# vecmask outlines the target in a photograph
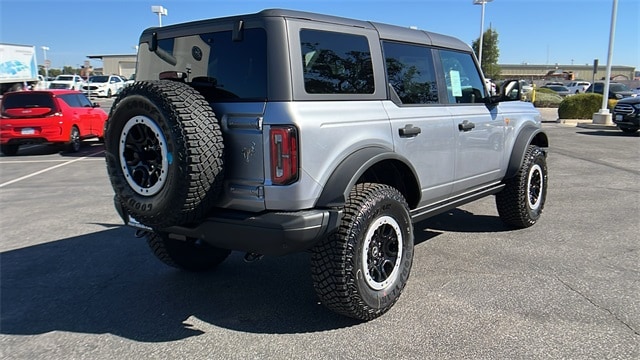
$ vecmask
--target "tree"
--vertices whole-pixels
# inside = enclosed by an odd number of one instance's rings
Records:
[[[499,52],[498,43],[499,43],[497,30],[490,28],[483,33],[483,42],[481,64],[482,69],[485,75],[485,77],[493,79],[498,79],[500,75],[500,67],[498,66]],[[480,39],[479,38],[472,42],[472,47],[475,53],[479,58],[479,43]]]

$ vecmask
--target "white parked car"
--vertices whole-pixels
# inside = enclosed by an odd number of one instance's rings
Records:
[[[125,82],[125,86],[127,86],[132,85],[135,81],[135,77],[136,77],[135,73],[131,75]]]
[[[38,75],[38,82],[31,87],[31,90],[46,90],[47,88],[47,84],[43,75]]]
[[[572,94],[584,93],[586,90],[591,84],[590,82],[582,81],[573,81],[566,85],[566,86]]]
[[[64,74],[62,75],[58,75],[55,79],[49,83],[49,89],[61,89],[80,90],[85,83],[83,79],[78,75],[74,75]]]
[[[82,92],[90,96],[106,97],[109,98],[114,95],[118,93],[124,85],[124,81],[120,76],[114,75],[98,75],[96,76],[91,76],[88,81],[86,85],[82,87]]]

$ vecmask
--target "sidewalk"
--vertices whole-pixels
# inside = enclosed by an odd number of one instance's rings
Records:
[[[543,121],[544,122],[557,122],[558,118],[558,109],[556,108],[537,108],[537,109],[540,113],[542,115]]]
[[[569,126],[575,126],[583,128],[595,129],[608,130],[617,130],[617,126],[612,124],[611,125],[599,124],[593,124],[593,119],[558,119],[558,108],[537,108],[541,114],[543,123],[555,123],[564,125]]]

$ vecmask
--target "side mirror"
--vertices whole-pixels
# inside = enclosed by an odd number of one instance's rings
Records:
[[[488,99],[490,104],[496,104],[500,102],[509,101],[521,101],[521,91],[520,84],[519,80],[505,80],[500,86],[499,94],[496,96],[492,96]]]
[[[92,104],[94,108],[98,108],[102,106],[98,103],[96,102],[95,102]]]
[[[517,80],[509,80],[504,82],[501,88],[500,95],[506,100],[510,100],[512,101],[521,99],[521,95],[520,82]]]

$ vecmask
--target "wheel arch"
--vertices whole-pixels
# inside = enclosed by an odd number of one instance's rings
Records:
[[[541,129],[531,126],[522,129],[515,140],[512,152],[509,161],[507,170],[505,175],[505,179],[511,178],[516,175],[522,164],[527,149],[529,145],[535,145],[544,148],[548,148],[549,144],[547,136]]]
[[[385,184],[395,188],[402,193],[411,208],[415,208],[420,200],[420,185],[415,170],[406,159],[388,149],[381,147],[367,147],[354,152],[340,163],[330,176],[316,204],[319,207],[343,207],[352,187],[361,182],[372,182]]]

